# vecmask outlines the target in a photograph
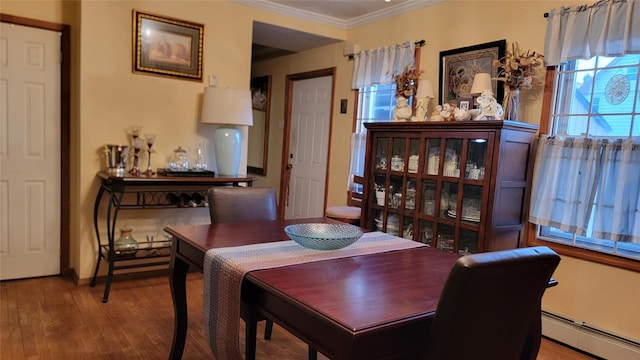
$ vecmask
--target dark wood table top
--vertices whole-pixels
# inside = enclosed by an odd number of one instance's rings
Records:
[[[418,248],[329,260],[251,272],[245,278],[270,293],[277,293],[282,298],[291,303],[295,302],[334,321],[347,330],[355,333],[387,324],[432,314],[435,310],[446,279],[453,264],[459,256],[430,248]]]
[[[332,359],[360,359],[384,356],[410,358],[418,356],[421,350],[418,344],[423,343],[443,287],[452,265],[459,256],[431,248],[419,248],[321,261],[250,272],[245,279],[242,291],[242,300],[265,316],[273,320],[295,335]],[[201,270],[206,250],[213,248],[289,240],[284,231],[285,225],[304,222],[335,222],[326,218],[318,218],[207,225],[172,226],[164,229],[176,238],[173,257]],[[172,354],[180,353],[184,342],[179,339]]]

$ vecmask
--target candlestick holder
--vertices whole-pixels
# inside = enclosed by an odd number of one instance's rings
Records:
[[[156,134],[145,134],[145,137],[146,143],[148,147],[147,152],[148,150],[148,165],[147,169],[144,173],[144,175],[148,176],[152,176],[156,174],[155,173],[152,168],[151,165],[151,153],[155,151],[152,148],[153,145],[156,139]]]
[[[134,149],[134,157],[133,166],[129,173],[134,176],[139,176],[143,173],[140,171],[139,164],[139,153],[142,148],[143,148],[145,140],[138,136],[132,139],[132,145]]]

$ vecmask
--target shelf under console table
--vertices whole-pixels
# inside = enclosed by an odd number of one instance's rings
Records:
[[[249,176],[213,176],[208,174],[195,176],[186,172],[183,177],[177,174],[146,176],[118,176],[101,170],[97,175],[101,182],[94,205],[93,221],[98,245],[98,251],[96,267],[90,285],[94,287],[101,262],[104,258],[108,265],[108,270],[103,298],[103,302],[107,303],[114,271],[118,270],[156,266],[169,264],[170,246],[165,240],[147,244],[146,248],[142,247],[132,254],[119,254],[116,250],[114,244],[116,240],[115,231],[119,210],[161,209],[198,206],[203,206],[198,202],[194,202],[191,206],[180,198],[180,194],[192,194],[194,198],[205,199],[207,190],[215,186],[238,186],[242,184],[251,187],[256,178]],[[101,240],[98,221],[101,201],[106,192],[108,196],[106,218],[107,242],[103,244]],[[133,261],[141,259],[151,259],[147,262]]]

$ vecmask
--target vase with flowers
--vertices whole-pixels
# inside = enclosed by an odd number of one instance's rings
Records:
[[[418,80],[423,72],[415,68],[411,68],[408,66],[406,66],[402,73],[394,75],[394,79],[396,83],[396,96],[401,96],[408,99],[409,98],[416,93],[418,85]]]
[[[528,50],[525,52],[521,52],[517,44],[512,44],[512,50],[505,53],[505,57],[498,60],[494,60],[493,65],[498,70],[497,79],[504,82],[504,97],[502,106],[504,110],[504,118],[510,120],[518,120],[518,110],[520,89],[530,89],[533,84],[533,80],[536,76],[538,69],[542,67],[544,56],[540,53]]]

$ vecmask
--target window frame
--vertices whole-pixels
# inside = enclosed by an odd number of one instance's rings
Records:
[[[632,259],[604,253],[547,240],[538,237],[538,232],[537,225],[529,222],[526,243],[529,246],[547,246],[560,254],[605,265],[612,266],[636,272],[640,272],[640,261]],[[550,115],[555,89],[555,78],[557,70],[557,66],[549,66],[546,70],[539,130],[540,136],[549,134],[551,127]]]

